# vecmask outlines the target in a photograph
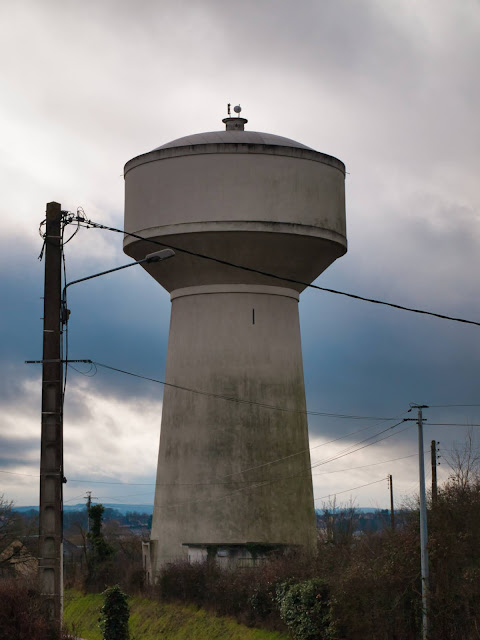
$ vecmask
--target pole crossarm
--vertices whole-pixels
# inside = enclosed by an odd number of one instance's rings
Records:
[[[92,363],[92,361],[88,359],[51,359],[49,360],[31,360],[23,361],[27,364],[32,364],[55,363],[67,363],[67,364],[72,362],[75,363]]]

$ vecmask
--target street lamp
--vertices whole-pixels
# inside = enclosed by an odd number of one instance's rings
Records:
[[[70,313],[66,305],[66,291],[69,286],[104,275],[130,267],[139,264],[147,263],[147,264],[159,262],[175,256],[175,252],[171,249],[163,249],[149,254],[143,259],[136,261],[111,269],[66,283],[64,286],[61,303],[61,311],[60,318],[62,326],[67,323]]]
[[[147,263],[148,264],[162,261],[175,256],[175,252],[171,249],[163,249],[149,254],[143,259],[136,261],[111,269],[66,283],[63,288],[62,303],[62,312],[61,316],[62,324],[65,324],[68,319],[68,311],[66,308],[66,291],[69,286],[104,275],[130,267],[139,264]]]

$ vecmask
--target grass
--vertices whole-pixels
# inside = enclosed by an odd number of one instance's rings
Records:
[[[288,640],[286,635],[259,629],[252,629],[239,624],[231,618],[217,617],[201,609],[179,605],[163,603],[145,598],[133,597],[129,599],[130,611],[130,632],[131,640]],[[102,634],[98,626],[98,620],[103,600],[102,594],[90,594],[84,595],[78,591],[69,590],[65,592],[64,613],[65,623],[74,629],[76,634],[87,640],[102,640]]]

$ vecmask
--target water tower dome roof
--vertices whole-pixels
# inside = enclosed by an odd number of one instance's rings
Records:
[[[217,131],[194,134],[179,138],[158,147],[153,151],[179,147],[209,144],[249,144],[279,146],[296,148],[301,149],[314,150],[309,147],[293,140],[285,137],[273,134],[253,131],[237,130],[228,130],[224,131]]]

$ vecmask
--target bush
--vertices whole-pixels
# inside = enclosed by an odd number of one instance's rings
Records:
[[[0,640],[48,640],[48,629],[45,618],[42,614],[41,603],[38,593],[35,589],[28,588],[27,584],[13,578],[11,579],[1,579],[0,584]]]
[[[281,618],[298,640],[330,640],[334,638],[330,615],[329,590],[325,581],[320,578],[315,578],[293,585],[289,582],[281,584],[277,590],[277,600]]]
[[[273,555],[262,566],[243,568],[231,567],[222,569],[214,563],[209,562],[190,564],[186,562],[173,563],[164,567],[160,573],[156,590],[161,599],[195,604],[221,615],[230,615],[235,617],[238,622],[251,626],[255,625],[274,630],[285,631],[285,627],[280,618],[275,598],[277,586],[289,579],[299,581],[314,576],[315,561],[310,555],[299,553],[291,553],[286,555]]]
[[[51,640],[52,636],[43,608],[43,604],[38,589],[32,584],[17,578],[0,578],[0,640]],[[67,640],[72,637],[65,630],[62,636],[63,640]],[[59,638],[57,633],[54,637]]]
[[[105,601],[101,611],[100,626],[103,632],[103,636],[104,640],[129,640],[129,630],[128,626],[129,618],[129,607],[127,601],[128,596],[117,585],[110,588],[105,591]]]
[[[420,581],[419,572],[420,566],[418,533],[407,529],[394,534],[386,531],[382,533],[362,536],[350,549],[347,558],[337,555],[339,568],[328,573],[332,593],[331,606],[332,616],[336,622],[340,636],[353,640],[415,640],[418,636],[420,620]]]

